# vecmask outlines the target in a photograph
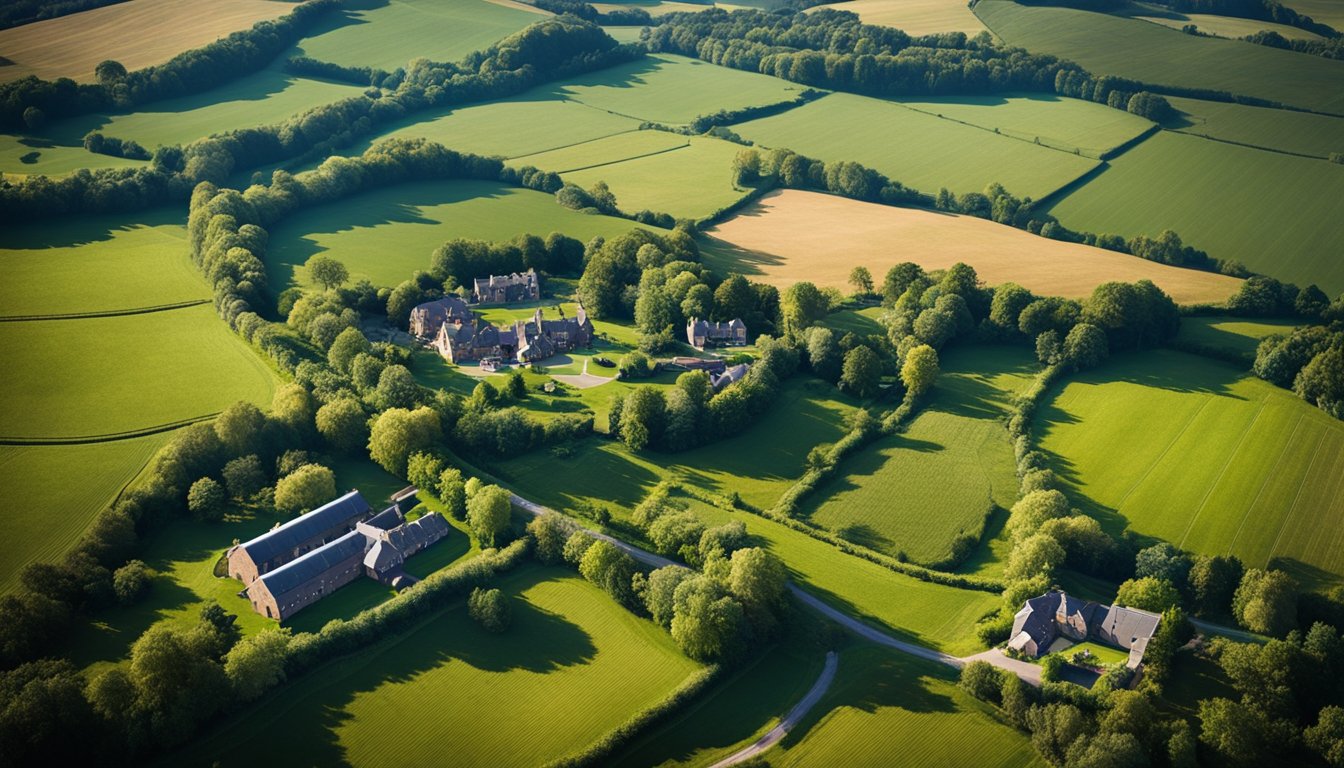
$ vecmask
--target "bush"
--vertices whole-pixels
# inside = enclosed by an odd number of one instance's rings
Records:
[[[974,661],[965,665],[960,672],[960,687],[976,698],[994,704],[1000,704],[1003,672],[985,661]]]
[[[148,589],[154,574],[142,560],[131,560],[114,572],[113,577],[113,590],[119,602],[124,605],[132,604],[142,596]]]
[[[335,498],[336,494],[335,477],[331,469],[317,464],[305,464],[279,480],[276,485],[275,496],[275,505],[277,510],[290,513],[310,511]]]
[[[193,483],[188,494],[188,509],[198,520],[207,521],[217,521],[223,518],[227,499],[227,495],[223,487],[216,481],[208,477],[203,477]]]
[[[485,589],[478,587],[471,592],[468,601],[469,616],[489,632],[497,634],[506,630],[510,624],[512,616],[510,605],[500,589]]]

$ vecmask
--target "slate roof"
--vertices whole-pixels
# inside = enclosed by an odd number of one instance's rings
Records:
[[[750,368],[749,364],[743,363],[727,368],[723,373],[711,376],[711,384],[716,392],[744,377]]]
[[[470,321],[472,314],[466,302],[458,296],[449,295],[440,299],[418,305],[412,309],[412,314],[421,324],[426,331],[432,333],[429,329],[436,329],[443,324],[457,318]]]
[[[395,567],[401,566],[404,562],[404,557],[401,551],[387,541],[375,540],[365,555],[363,561],[364,565],[377,573],[382,574]]]
[[[1111,606],[1108,612],[1102,615],[1097,623],[1094,631],[1104,639],[1126,649],[1134,647],[1141,639],[1146,646],[1146,639],[1153,635],[1161,618],[1159,614],[1122,606]]]
[[[409,551],[416,551],[437,541],[449,532],[449,527],[443,517],[436,513],[429,513],[398,528],[388,531],[386,535],[387,540],[403,553]]]
[[[257,578],[277,600],[283,595],[296,589],[310,581],[317,578],[346,559],[363,555],[366,537],[358,531],[351,532],[276,569]]]
[[[268,562],[277,556],[293,549],[333,528],[339,527],[351,519],[365,517],[372,509],[356,489],[355,490],[238,546],[246,552],[255,564]]]
[[[404,517],[400,509],[397,505],[393,505],[364,522],[368,525],[385,531],[392,529],[400,525],[404,522]]]
[[[1054,619],[1058,603],[1054,593],[1048,593],[1039,597],[1028,599],[1022,608],[1015,614],[1013,627],[1010,636],[1016,639],[1022,633],[1026,633],[1036,644],[1038,648],[1048,647],[1058,634]]]

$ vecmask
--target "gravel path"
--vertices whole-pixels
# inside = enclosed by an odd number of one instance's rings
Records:
[[[782,718],[778,724],[753,744],[714,764],[710,768],[725,768],[748,760],[767,750],[784,738],[789,732],[818,702],[827,691],[833,681],[838,665],[838,655],[833,651],[829,651],[826,656],[825,665],[820,675],[806,695]]]

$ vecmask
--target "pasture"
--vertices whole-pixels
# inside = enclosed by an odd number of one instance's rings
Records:
[[[951,97],[925,100],[900,100],[903,106],[951,120],[990,130],[1001,135],[1095,158],[1137,137],[1153,127],[1153,123],[1139,116],[1092,102],[1049,94],[1025,93],[1009,95]]]
[[[999,347],[946,349],[932,398],[904,433],[885,438],[845,462],[835,479],[818,489],[803,513],[809,521],[849,540],[896,557],[899,552],[918,564],[936,564],[951,558],[953,539],[964,533],[980,539],[991,507],[1010,508],[1018,493],[1012,449],[1002,422],[1016,393],[1030,383],[1036,366],[1026,349]]]
[[[6,279],[0,282],[0,318],[121,311],[210,298],[211,293],[188,255],[183,213],[170,209],[159,209],[130,217],[123,215],[81,217],[78,221],[56,223],[51,221],[6,229],[4,247],[0,247],[0,264]]]
[[[1170,128],[1184,133],[1274,150],[1325,158],[1336,152],[1344,151],[1344,118],[1302,112],[1175,97],[1167,97],[1172,106],[1183,114]]]
[[[529,165],[563,174],[613,165],[626,161],[679,150],[690,146],[691,138],[683,135],[654,130],[632,130],[543,152],[514,157],[512,165]]]
[[[900,29],[913,36],[929,35],[947,32],[964,32],[969,38],[987,30],[984,24],[972,13],[967,5],[956,0],[852,0],[848,2],[823,5],[818,7],[856,13],[863,23]]]
[[[275,387],[276,377],[238,337],[217,317],[211,304],[124,316],[0,323],[0,356],[10,368],[0,411],[0,436],[11,439],[81,439],[122,433],[211,415],[239,400],[268,403]]]
[[[266,263],[272,288],[278,292],[291,285],[308,285],[308,278],[302,266],[313,255],[326,252],[346,265],[354,282],[365,278],[379,286],[394,286],[411,277],[416,270],[428,270],[432,252],[449,239],[460,238],[502,241],[524,233],[545,236],[554,230],[585,242],[597,235],[616,236],[638,226],[635,222],[607,216],[583,214],[558,205],[552,195],[490,181],[460,180],[410,183],[371,191],[319,207],[304,209],[271,227]]]
[[[1071,496],[1113,533],[1128,527],[1139,535],[1168,541],[1188,551],[1206,554],[1235,554],[1250,568],[1274,562],[1312,584],[1344,576],[1344,425],[1291,394],[1222,363],[1167,350],[1117,357],[1100,369],[1073,378],[1039,413],[1035,428],[1056,472],[1077,492]]]
[[[1026,6],[1004,0],[984,0],[973,10],[995,35],[1014,46],[1075,61],[1095,75],[1117,75],[1148,83],[1225,91],[1332,114],[1344,114],[1344,90],[1338,87],[1344,75],[1344,62],[1233,40],[1192,36],[1153,23],[1061,7]]]
[[[11,541],[24,543],[0,565],[0,593],[5,593],[17,584],[19,572],[31,561],[55,562],[78,539],[99,511],[108,505],[137,474],[168,436],[154,436],[104,443],[62,446],[0,446],[0,527],[0,535]],[[77,483],[59,480],[78,476]]]
[[[1222,275],[1168,266],[1116,252],[1044,238],[987,220],[920,209],[892,207],[808,191],[787,190],[767,194],[736,216],[706,231],[702,244],[703,260],[720,274],[739,272],[750,278],[783,287],[802,279],[848,291],[848,274],[855,265],[866,265],[877,279],[895,264],[911,260],[929,270],[944,269],[960,261],[972,265],[986,285],[1015,282],[1039,294],[1081,298],[1089,295],[1098,283],[1150,279],[1181,303],[1218,303],[1235,293],[1241,281]]]
[[[107,58],[121,62],[130,71],[168,61],[179,53],[205,45],[236,31],[248,29],[257,21],[279,17],[292,11],[292,4],[273,0],[233,0],[222,4],[213,0],[133,0],[0,31],[0,54],[10,62],[0,67],[0,82],[8,82],[32,75],[51,81],[64,76],[80,82],[95,82],[94,68]]]
[[[193,744],[179,759],[182,763],[253,765],[258,749],[299,762],[338,763],[351,766],[411,764],[449,749],[454,763],[466,765],[541,765],[581,750],[637,713],[662,699],[698,668],[679,653],[665,630],[630,613],[597,588],[565,569],[525,566],[496,582],[512,602],[514,623],[503,635],[491,635],[468,618],[464,601],[405,633],[323,666]]]
[[[1253,360],[1259,343],[1268,336],[1290,333],[1296,325],[1294,321],[1262,319],[1240,319],[1224,317],[1183,317],[1178,337],[1180,341],[1197,344],[1238,354]]]
[[[1316,21],[1330,25],[1338,31],[1344,31],[1344,3],[1339,0],[1290,0],[1283,4],[1299,13],[1308,15]]]
[[[1271,31],[1287,39],[1322,40],[1320,35],[1293,26],[1254,19],[1195,13],[1187,14],[1174,12],[1168,16],[1135,16],[1135,18],[1178,30],[1189,24],[1194,24],[1199,32],[1225,38],[1235,39],[1251,35],[1261,31]]]
[[[949,668],[866,643],[850,645],[841,652],[837,675],[829,691],[796,730],[768,755],[771,766],[845,765],[850,766],[946,766],[973,765],[988,768],[1043,768],[1047,765],[1032,747],[1028,736],[1014,728],[997,709],[970,696],[956,686],[956,673]]]
[[[1040,199],[1089,172],[1097,161],[1002,135],[986,129],[944,119],[885,100],[843,93],[834,93],[787,112],[735,125],[733,130],[745,138],[769,148],[787,148],[804,155],[827,161],[854,161],[874,169],[907,186],[932,195],[944,186],[955,193],[982,192],[987,185],[998,182],[1016,196]],[[834,130],[839,123],[847,126],[845,131]]]
[[[134,160],[93,153],[84,149],[80,140],[69,144],[58,143],[45,136],[22,136],[0,133],[0,174],[26,176],[34,175],[61,176],[82,168],[103,168],[132,167],[144,165],[145,161]]]
[[[1051,205],[1047,212],[1071,228],[1094,232],[1155,236],[1165,229],[1175,230],[1187,244],[1206,251],[1215,258],[1240,261],[1252,271],[1303,285],[1315,283],[1332,296],[1344,291],[1344,262],[1335,257],[1344,249],[1344,229],[1337,225],[1344,217],[1344,165],[1237,146],[1164,131],[1112,161],[1108,169]]]
[[[345,10],[328,15],[295,49],[295,54],[351,67],[369,67],[391,71],[421,57],[442,62],[455,62],[475,51],[482,50],[549,14],[518,4],[491,3],[486,0],[355,0],[345,3]]]

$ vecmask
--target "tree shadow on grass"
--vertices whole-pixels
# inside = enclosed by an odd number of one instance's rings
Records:
[[[67,248],[109,241],[118,233],[128,232],[143,226],[184,225],[186,221],[185,210],[171,207],[165,207],[135,213],[129,222],[126,214],[62,217],[58,227],[50,221],[39,222],[29,225],[9,226],[4,233],[4,248],[16,250],[43,250],[57,248]]]
[[[889,552],[894,546],[895,542],[882,534],[870,525],[859,523],[851,523],[838,528],[835,532],[837,536],[858,545],[880,552]]]
[[[1296,580],[1303,588],[1311,590],[1325,590],[1344,584],[1344,575],[1331,572],[1316,566],[1291,557],[1275,556],[1268,561],[1268,568],[1285,572]]]

